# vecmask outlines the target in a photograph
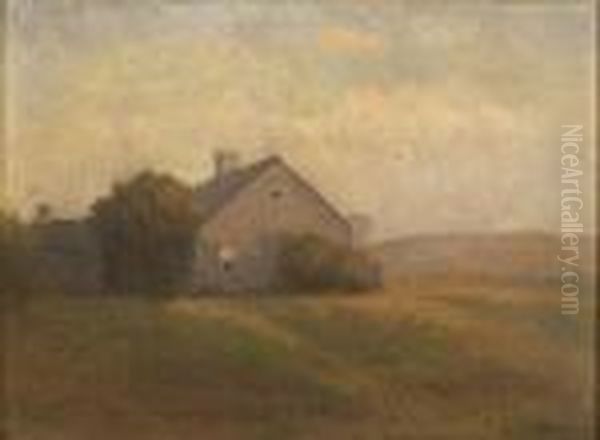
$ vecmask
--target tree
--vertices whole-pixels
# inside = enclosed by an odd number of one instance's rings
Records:
[[[51,205],[47,203],[40,203],[36,206],[34,219],[34,223],[39,224],[46,224],[50,222],[53,218],[53,210]]]
[[[29,229],[16,218],[0,211],[0,291],[3,295],[10,294],[21,294],[29,292],[33,287],[34,276],[36,272],[33,264],[32,241],[31,235]]]
[[[200,222],[200,217],[196,208],[193,190],[169,175],[146,171],[139,174],[126,183],[115,185],[110,195],[97,201],[92,208],[92,224],[98,238],[104,267],[104,281],[106,286],[118,292],[164,293],[174,289],[183,287],[188,278],[194,257],[196,235]]]

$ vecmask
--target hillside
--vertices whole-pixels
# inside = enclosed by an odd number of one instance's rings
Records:
[[[207,298],[148,301],[141,298],[78,296],[33,298],[10,316],[6,341],[9,413],[8,422],[9,438],[17,440],[171,440],[197,438],[216,440],[381,440],[386,439],[553,440],[579,440],[591,438],[593,353],[590,298],[584,295],[579,316],[561,317],[555,287],[519,287],[467,279],[444,281],[424,277],[417,286],[389,284],[384,291],[363,295],[333,294],[326,296]]]
[[[413,236],[389,241],[373,247],[371,251],[383,264],[386,279],[395,279],[410,276],[455,276],[461,274],[475,275],[506,280],[512,282],[556,282],[561,272],[557,256],[560,251],[560,237],[552,234],[529,232],[516,233],[456,235],[433,235]],[[581,272],[590,272],[591,264],[591,237],[584,237],[581,244],[582,260]]]

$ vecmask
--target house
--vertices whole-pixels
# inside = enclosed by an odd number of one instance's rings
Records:
[[[350,222],[318,191],[280,157],[272,156],[242,168],[235,153],[220,151],[215,156],[215,175],[197,189],[197,203],[203,219],[197,238],[196,257],[192,282],[195,289],[216,289],[224,291],[260,290],[277,284],[279,280],[277,266],[278,247],[283,235],[316,235],[335,243],[350,246],[352,242],[352,227]]]
[[[219,291],[228,292],[264,290],[276,286],[282,281],[278,264],[282,237],[309,235],[317,236],[339,245],[350,247],[360,236],[351,217],[345,217],[317,190],[279,156],[271,156],[246,166],[240,166],[237,155],[230,152],[215,153],[215,169],[213,177],[195,189],[195,199],[202,222],[197,232],[190,288],[194,291]],[[59,220],[43,215],[32,226],[37,246],[37,263],[45,278],[58,290],[73,292],[95,292],[104,289],[101,250],[90,219]]]

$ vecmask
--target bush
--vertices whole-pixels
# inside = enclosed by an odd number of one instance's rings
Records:
[[[318,291],[341,289],[353,291],[364,291],[379,287],[381,283],[380,266],[364,253],[347,246],[339,245],[314,235],[297,236],[283,237],[281,244],[279,258],[279,267],[284,285],[291,290]]]
[[[36,272],[32,252],[32,244],[31,235],[25,225],[21,224],[18,220],[3,213],[0,213],[0,293],[5,294],[21,294],[26,293],[34,288],[34,280],[36,276]]]
[[[142,292],[147,293],[164,293],[173,291],[185,286],[193,264],[196,235],[200,220],[195,203],[194,190],[168,175],[158,174],[148,171],[139,174],[127,182],[115,186],[111,194],[96,201],[93,208],[91,223],[99,239],[105,286],[114,291],[124,293]]]

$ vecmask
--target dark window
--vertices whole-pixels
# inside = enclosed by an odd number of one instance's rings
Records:
[[[271,197],[274,199],[278,199],[282,197],[282,191],[280,190],[275,190],[271,191]]]

